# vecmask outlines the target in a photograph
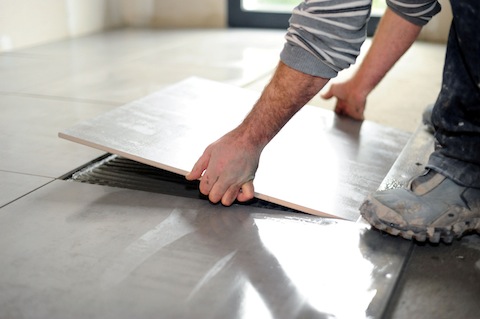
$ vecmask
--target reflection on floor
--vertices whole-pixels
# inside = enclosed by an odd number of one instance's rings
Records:
[[[40,317],[56,318],[75,317],[110,318],[153,317],[264,318],[360,318],[371,317],[416,318],[470,318],[479,313],[480,235],[469,236],[450,245],[419,245],[370,230],[366,224],[324,219],[300,213],[237,205],[228,209],[202,200],[114,187],[63,181],[62,177],[102,155],[102,152],[56,138],[58,131],[193,75],[257,90],[262,89],[275,67],[283,41],[284,31],[260,30],[155,30],[125,29],[40,46],[0,55],[0,102],[2,109],[0,120],[0,245],[0,318]],[[434,100],[440,86],[440,77],[445,49],[440,45],[416,43],[369,99],[367,119],[409,133],[419,126],[422,109]],[[330,110],[334,103],[315,97],[311,103]],[[354,71],[354,66],[332,81],[342,80]]]

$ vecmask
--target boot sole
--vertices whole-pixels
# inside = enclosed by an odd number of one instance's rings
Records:
[[[475,232],[480,233],[480,218],[475,218],[446,227],[419,227],[409,225],[405,227],[380,219],[376,212],[380,210],[387,210],[389,209],[373,198],[369,197],[362,205],[360,208],[361,214],[372,226],[393,236],[399,236],[408,240],[415,240],[419,242],[424,242],[428,241],[432,243],[438,243],[442,241],[448,244],[451,243],[455,239],[461,238],[466,233]]]

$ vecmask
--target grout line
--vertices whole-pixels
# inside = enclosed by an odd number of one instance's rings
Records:
[[[393,285],[390,296],[388,298],[382,313],[379,318],[391,318],[393,313],[398,306],[398,301],[400,296],[402,292],[402,288],[404,284],[406,270],[412,258],[415,246],[414,241],[411,241],[409,249],[400,268],[397,279]]]
[[[94,104],[113,105],[113,106],[118,105],[122,105],[126,103],[124,102],[104,101],[92,99],[78,98],[64,97],[58,96],[54,96],[38,94],[29,93],[15,92],[4,92],[0,91],[0,95],[9,96],[26,97],[43,99],[48,100],[57,100],[62,101],[77,102]]]
[[[29,173],[20,172],[16,171],[12,171],[8,170],[0,169],[0,172],[2,172],[16,174],[27,176],[38,177],[45,178],[53,180],[56,178],[54,177],[41,175]]]
[[[47,54],[31,53],[26,52],[22,52],[21,49],[18,51],[14,51],[2,52],[0,53],[0,57],[16,58],[25,59],[38,59],[43,60],[51,58],[51,56]]]
[[[6,206],[9,205],[14,202],[42,188],[55,181],[55,179],[51,179],[53,180],[49,181],[46,183],[20,196],[15,199],[10,201],[5,204],[1,205],[0,208],[1,209]]]

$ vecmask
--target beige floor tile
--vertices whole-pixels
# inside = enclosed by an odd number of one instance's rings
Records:
[[[37,176],[14,173],[4,171],[0,171],[0,207],[5,205],[42,186],[48,183],[54,179]]]
[[[167,85],[184,79],[190,76],[197,76],[238,85],[245,85],[270,72],[277,63],[277,56],[283,44],[283,32],[267,30],[250,31],[240,30],[222,30],[184,31],[144,30],[136,31],[128,30],[123,33],[113,32],[62,42],[22,51],[4,58],[19,59],[20,53],[32,60],[22,68],[16,67],[14,80],[0,82],[0,91],[9,91],[68,98],[90,99],[120,103],[125,103],[153,92]]]
[[[58,138],[58,131],[76,123],[102,113],[112,108],[112,105],[93,104],[70,101],[8,95],[0,95],[0,103],[2,107],[2,115],[0,119],[0,170],[56,178],[74,169],[103,154],[102,152],[70,143]]]
[[[364,225],[244,206],[224,207],[200,200],[64,181],[56,181],[0,210],[0,287],[0,317],[17,318],[25,317],[48,318],[230,318],[235,313],[254,318],[299,318],[335,317],[346,318],[379,317],[386,304],[410,247],[408,242],[385,237]]]

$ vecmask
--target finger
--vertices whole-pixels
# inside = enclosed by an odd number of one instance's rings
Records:
[[[336,105],[334,111],[336,114],[341,115],[347,115],[346,113],[346,109],[344,105],[339,101]]]
[[[343,116],[347,116],[353,119],[358,120],[364,120],[364,116],[363,111],[362,109],[353,109],[346,106],[340,103],[339,102],[334,110],[336,114]]]
[[[212,192],[211,192],[215,185],[218,179],[218,175],[211,175],[208,170],[207,170],[200,180],[199,188],[200,192],[204,195],[208,195],[210,200],[214,203],[216,203],[220,200],[220,196],[217,200],[215,194],[212,195]]]
[[[254,197],[254,189],[253,180],[250,181],[242,185],[241,191],[238,193],[237,198],[238,201],[243,202],[250,200]]]
[[[363,112],[363,108],[357,107],[355,108],[351,107],[351,108],[346,110],[347,115],[356,120],[363,120],[364,118]]]
[[[191,171],[186,175],[186,179],[189,180],[195,180],[200,178],[207,167],[210,159],[210,155],[203,154],[197,161]]]
[[[200,185],[200,189],[204,195],[208,195],[209,199],[212,203],[218,203],[222,198],[226,192],[230,184],[226,183],[219,175],[211,175],[217,177],[212,178],[207,170],[203,177],[202,177]]]
[[[331,86],[330,89],[326,92],[321,94],[321,96],[322,98],[327,100],[333,97],[334,96],[333,91]]]
[[[222,197],[221,201],[222,205],[227,206],[228,206],[232,205],[235,200],[240,192],[240,187],[237,185],[231,185]]]
[[[365,118],[364,113],[362,112],[359,114],[358,115],[355,119],[361,121],[363,121]]]

